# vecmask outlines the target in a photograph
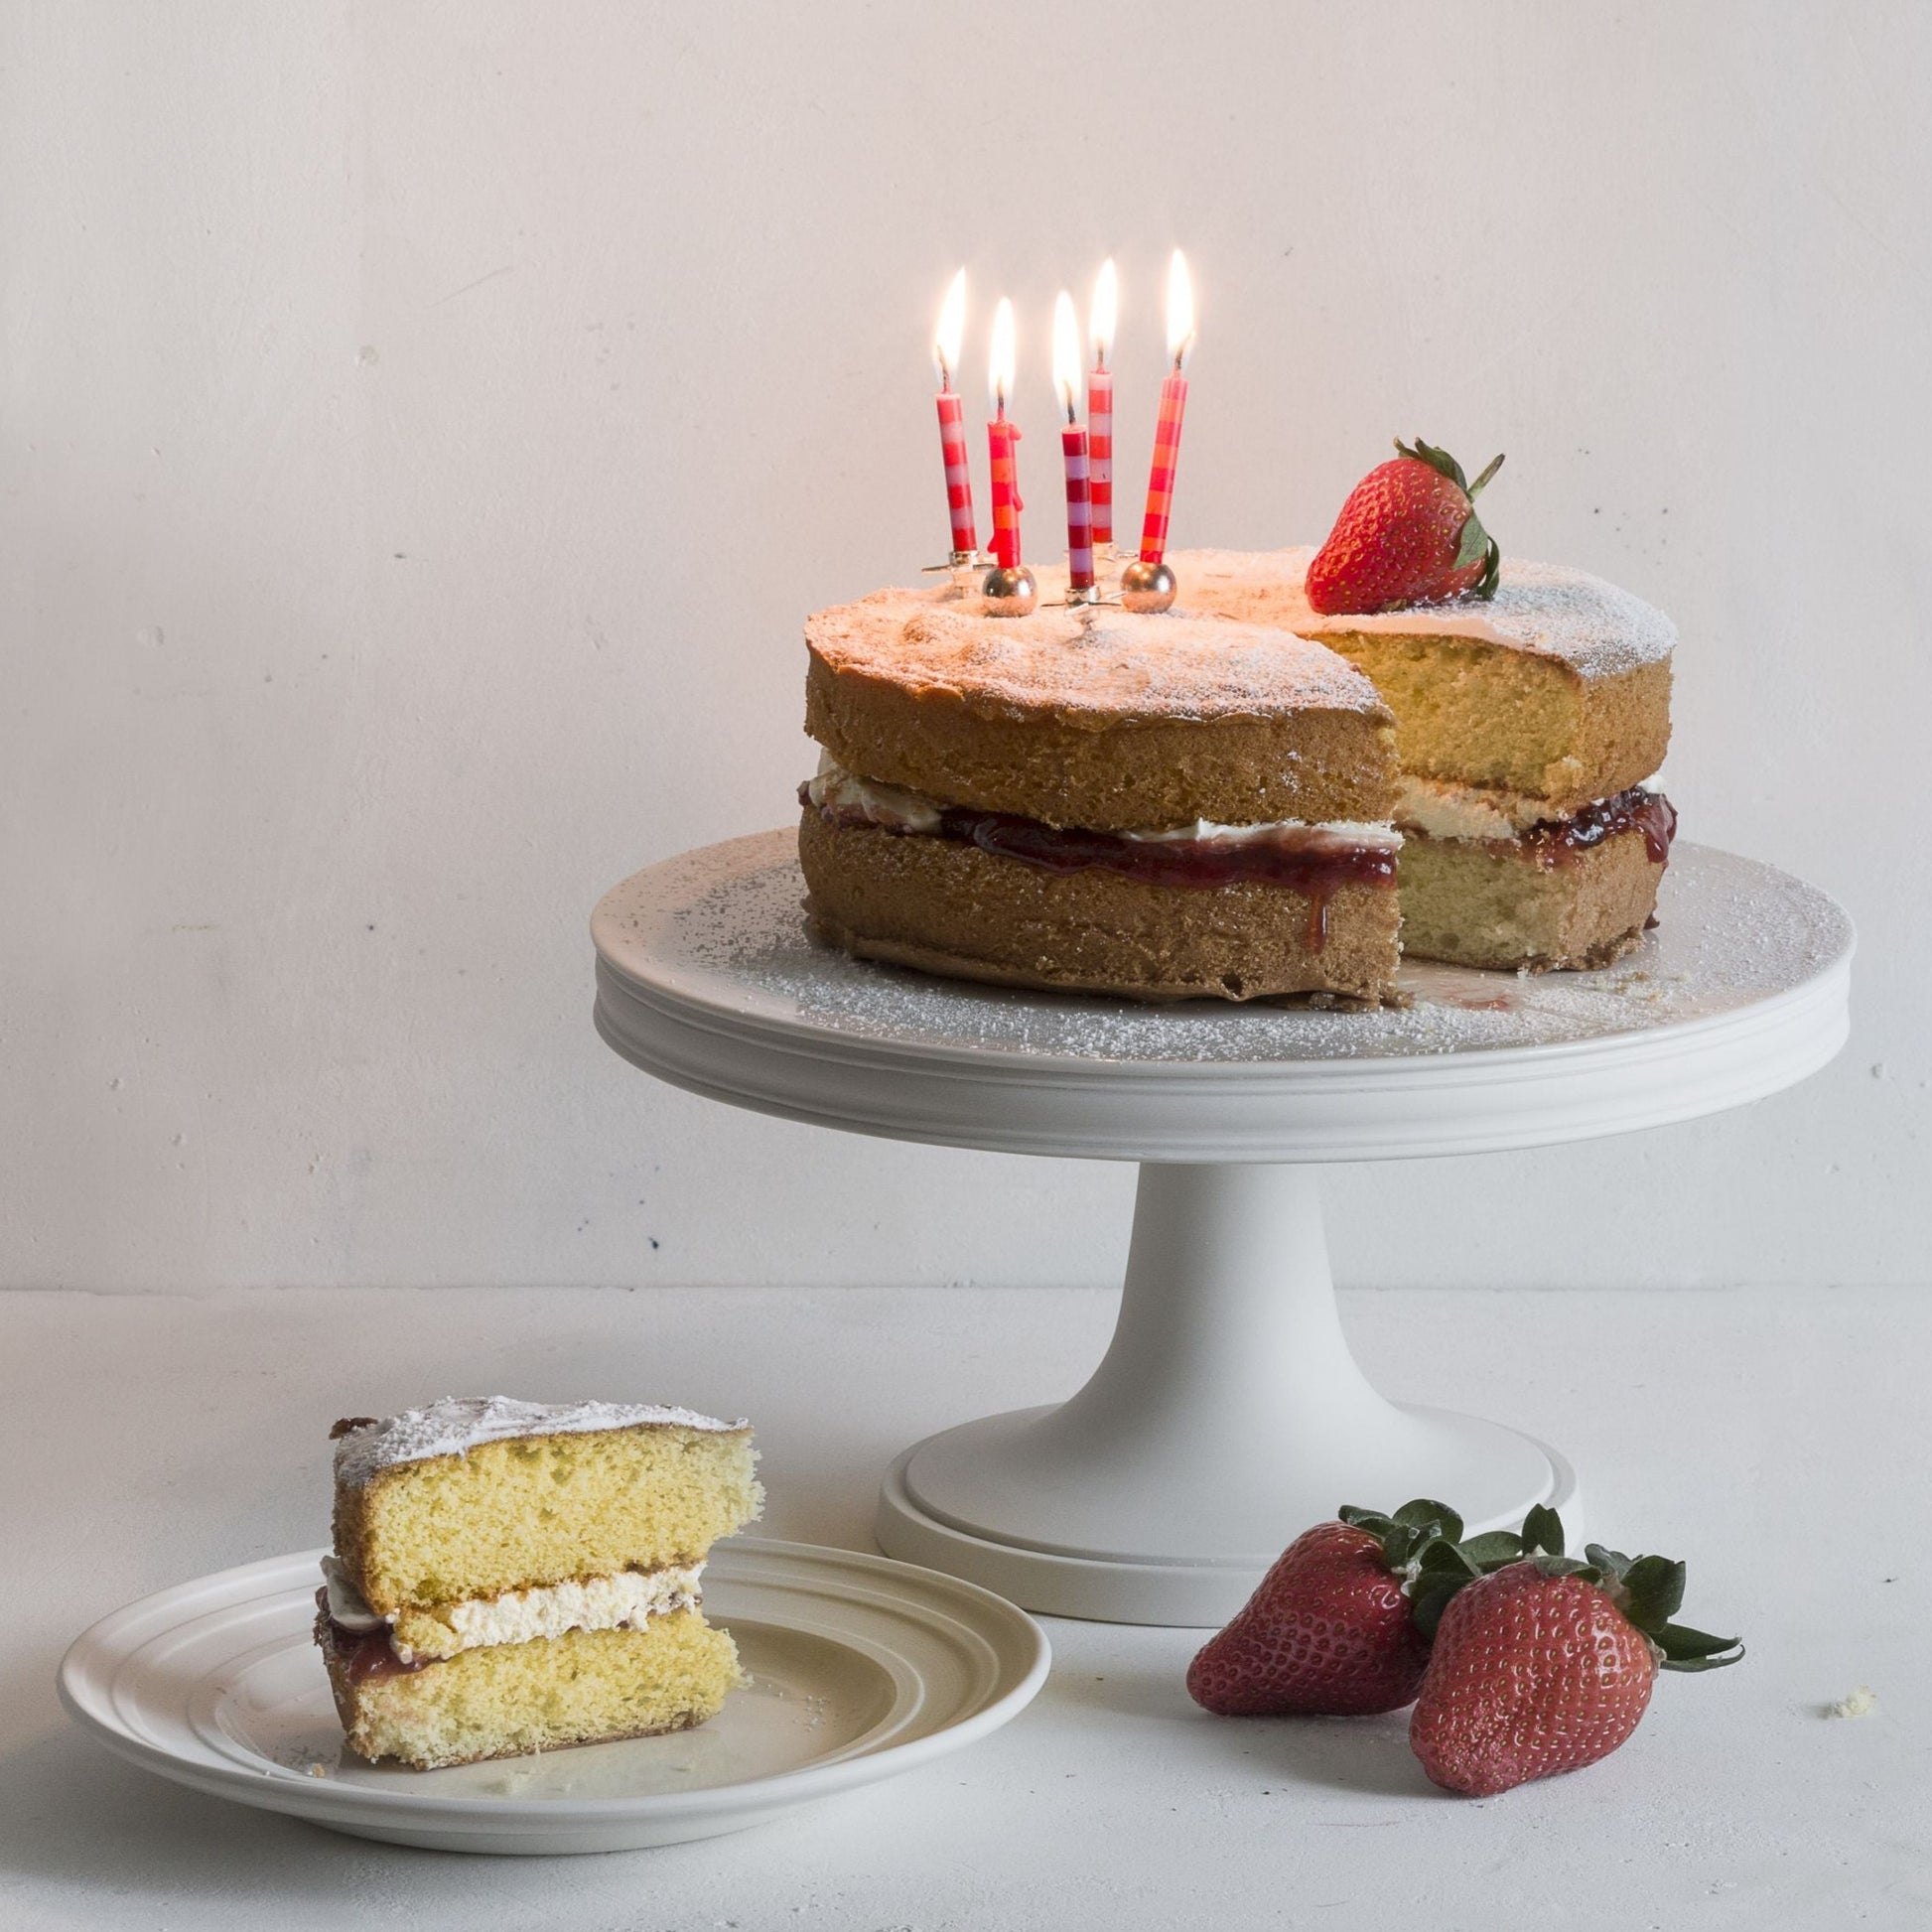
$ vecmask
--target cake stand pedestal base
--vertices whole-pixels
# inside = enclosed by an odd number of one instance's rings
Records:
[[[1142,1165],[1117,1331],[1093,1378],[1065,1404],[988,1417],[933,1436],[898,1458],[882,1491],[876,1534],[887,1553],[966,1577],[1038,1611],[1106,1620],[1203,1626],[1227,1621],[1294,1536],[1347,1502],[1388,1510],[1419,1494],[1450,1502],[1475,1530],[1516,1525],[1535,1503],[1570,1508],[1577,1491],[1570,1464],[1536,1441],[1490,1422],[1388,1402],[1354,1363],[1339,1322],[1313,1172],[1304,1166]]]

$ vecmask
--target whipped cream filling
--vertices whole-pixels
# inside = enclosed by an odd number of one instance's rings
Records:
[[[700,1605],[703,1564],[666,1566],[651,1572],[627,1571],[442,1605],[437,1620],[448,1624],[456,1639],[439,1657],[471,1649],[558,1637],[574,1629],[599,1630],[635,1626],[650,1617]],[[331,1621],[358,1635],[389,1627],[391,1620],[371,1610],[333,1554],[322,1561]],[[400,1663],[409,1667],[418,1661],[417,1652],[391,1635],[391,1645]]]
[[[1554,822],[1547,801],[1503,788],[1461,784],[1404,773],[1395,813],[1397,826],[1438,839],[1487,842],[1517,840],[1541,824]],[[1655,777],[1639,788],[1654,791],[1660,787]],[[1579,809],[1585,813],[1606,801],[1595,800]]]
[[[940,801],[908,788],[876,782],[848,771],[823,750],[818,772],[804,787],[812,806],[862,818],[868,823],[905,834],[931,834],[939,831],[945,806]],[[1400,833],[1388,823],[1281,821],[1236,825],[1197,820],[1191,826],[1124,831],[1111,835],[1134,843],[1186,844],[1212,841],[1218,844],[1280,843],[1301,832],[1371,849],[1397,850],[1401,843]]]

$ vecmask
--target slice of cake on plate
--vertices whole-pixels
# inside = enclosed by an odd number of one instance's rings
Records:
[[[1391,993],[1397,961],[1394,721],[1367,678],[1329,649],[1282,629],[1206,618],[1041,607],[1026,618],[993,617],[976,591],[951,587],[886,592],[809,619],[806,729],[821,749],[820,771],[801,788],[800,860],[817,930],[856,955],[983,981],[1159,999],[1312,996],[1373,1004]]]
[[[367,1759],[395,1759],[419,1770],[691,1726],[711,1718],[740,1678],[731,1636],[704,1621],[699,1584],[710,1545],[757,1517],[762,1502],[749,1427],[670,1408],[593,1403],[551,1407],[499,1398],[444,1400],[384,1421],[362,1418],[336,1426],[334,1555],[325,1561],[316,1634],[350,1747]]]
[[[1663,794],[1648,787],[1667,751],[1674,626],[1659,611],[1604,581],[1567,567],[1502,559],[1494,596],[1378,612],[1325,615],[1311,608],[1306,588],[1311,549],[1267,553],[1193,552],[1173,559],[1184,605],[1252,623],[1284,626],[1339,652],[1366,673],[1394,715],[1403,779],[1394,819],[1404,838],[1399,866],[1405,954],[1474,966],[1540,969],[1604,965],[1636,944],[1652,914],[1676,820]]]

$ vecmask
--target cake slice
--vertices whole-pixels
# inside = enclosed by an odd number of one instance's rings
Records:
[[[978,592],[950,587],[883,593],[809,619],[806,729],[820,750],[819,771],[801,787],[800,861],[815,928],[855,955],[982,981],[1165,1000],[1302,996],[1375,1004],[1392,991],[1397,952],[1394,726],[1368,679],[1328,649],[1279,629],[1210,619],[1041,607],[1024,619],[991,616]]]
[[[351,1749],[422,1769],[690,1726],[712,1717],[740,1676],[731,1636],[703,1619],[700,1579],[711,1544],[756,1517],[762,1503],[749,1428],[674,1408],[591,1403],[557,1407],[496,1398],[444,1400],[385,1421],[360,1418],[336,1426],[334,1554],[325,1560],[316,1635]]]
[[[1279,624],[1332,648],[1366,673],[1395,716],[1402,781],[1393,817],[1404,838],[1399,865],[1405,954],[1477,966],[1541,969],[1603,965],[1637,943],[1653,911],[1676,821],[1668,802],[1647,787],[1667,750],[1674,627],[1663,615],[1630,594],[1576,569],[1504,559],[1495,598],[1369,614],[1320,615],[1311,608],[1304,589],[1311,549],[1264,553],[1192,552],[1173,559],[1186,605],[1248,622]]]

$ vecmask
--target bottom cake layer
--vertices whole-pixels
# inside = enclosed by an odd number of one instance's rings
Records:
[[[1405,956],[1470,966],[1538,971],[1601,967],[1635,947],[1652,915],[1665,866],[1643,826],[1631,826],[1585,848],[1558,853],[1531,840],[1470,840],[1439,838],[1407,828],[1398,863]]]
[[[385,1639],[371,1645],[345,1639],[330,1621],[325,1601],[316,1629],[337,1706],[351,1749],[368,1760],[393,1759],[420,1770],[690,1727],[714,1716],[741,1676],[730,1634],[708,1625],[696,1608],[652,1616],[636,1627],[574,1632],[527,1642],[479,1648],[409,1669],[394,1663]]]
[[[953,840],[831,823],[812,807],[800,820],[800,864],[808,888],[807,912],[822,934],[854,955],[979,981],[1159,1000],[1209,998],[1234,1001],[1307,994],[1376,1004],[1392,991],[1397,961],[1398,899],[1392,882],[1346,882],[1314,894],[1275,882],[1248,880],[1207,888],[1154,884],[1095,867],[1061,873]]]

